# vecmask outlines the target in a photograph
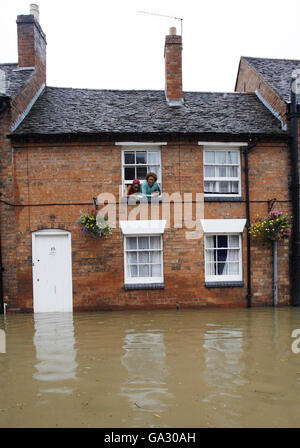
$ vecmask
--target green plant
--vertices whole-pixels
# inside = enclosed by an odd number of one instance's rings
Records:
[[[94,238],[102,238],[112,233],[112,231],[108,223],[108,215],[102,216],[98,216],[94,209],[89,213],[81,211],[81,215],[77,222],[81,229],[84,235],[88,235]]]
[[[265,217],[257,217],[254,223],[251,224],[249,228],[249,233],[254,237],[261,237],[268,241],[277,241],[290,236],[291,232],[292,217],[285,213],[273,210],[269,212],[269,214]]]

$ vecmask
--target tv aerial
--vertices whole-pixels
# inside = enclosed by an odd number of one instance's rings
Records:
[[[143,14],[157,16],[168,18],[173,18],[171,19],[179,20],[180,22],[180,32],[182,39],[183,33],[183,18],[173,16],[157,13],[155,13],[147,11],[142,11],[138,10],[137,13],[139,14]]]

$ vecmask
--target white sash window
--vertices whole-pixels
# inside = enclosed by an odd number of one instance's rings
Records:
[[[240,152],[238,149],[230,148],[221,148],[213,147],[208,149],[204,149],[204,193],[207,197],[212,196],[237,197],[241,195],[241,180],[240,157]]]

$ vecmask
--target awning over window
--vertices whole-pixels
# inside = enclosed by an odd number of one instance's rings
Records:
[[[201,223],[203,228],[204,233],[218,234],[223,233],[223,234],[234,233],[242,233],[246,224],[246,219],[201,219]]]
[[[120,221],[120,225],[123,235],[141,235],[146,234],[144,235],[155,234],[163,234],[165,229],[166,220],[143,220],[135,221]]]

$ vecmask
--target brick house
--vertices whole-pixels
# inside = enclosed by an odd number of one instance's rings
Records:
[[[240,67],[235,93],[182,92],[181,38],[172,27],[165,41],[165,91],[130,91],[59,88],[46,86],[46,39],[39,23],[37,10],[33,9],[30,15],[18,17],[18,64],[0,64],[3,81],[0,102],[1,191],[2,295],[9,310],[32,311],[77,311],[203,307],[239,307],[273,305],[273,279],[272,246],[252,240],[247,230],[247,223],[257,214],[266,214],[271,200],[276,197],[278,209],[292,213],[291,174],[291,138],[282,100],[278,102],[278,114],[251,87],[249,92]],[[94,239],[83,235],[76,222],[81,210],[92,211],[95,196],[98,200],[99,213],[108,212],[112,235],[104,239]],[[290,243],[285,240],[279,243],[279,305],[292,304],[291,279],[295,273],[291,267],[291,257],[294,253]],[[128,185],[137,177],[142,183],[149,171],[156,174],[161,193],[156,199],[132,201],[125,194]],[[300,300],[296,293],[293,304]]]

